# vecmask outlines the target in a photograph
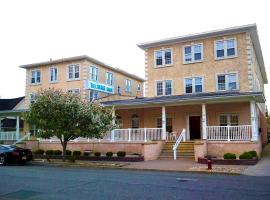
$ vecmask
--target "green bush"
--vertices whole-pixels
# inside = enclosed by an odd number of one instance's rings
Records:
[[[33,152],[33,154],[38,155],[43,155],[45,151],[42,149],[37,149],[37,150]]]
[[[54,154],[54,150],[47,150],[46,153],[46,155],[53,155]]]
[[[113,156],[113,152],[108,152],[107,151],[106,156],[110,158],[111,157]]]
[[[71,156],[72,152],[73,151],[67,150],[66,149],[66,154],[67,156]]]
[[[74,156],[70,156],[68,160],[70,163],[75,163],[75,157]]]
[[[257,157],[258,156],[256,151],[252,150],[254,151],[252,151],[247,152],[253,156],[251,157]]]
[[[73,151],[73,156],[80,156],[81,155],[81,151]]]
[[[239,159],[252,159],[253,158],[252,154],[249,153],[249,152],[245,152],[239,156]]]
[[[93,154],[97,157],[100,157],[101,155],[101,153],[100,152],[96,152]]]
[[[236,155],[232,153],[225,153],[223,157],[225,158],[223,159],[236,159]]]
[[[0,140],[0,144],[4,144],[4,141]]]
[[[60,150],[54,150],[53,153],[53,155],[59,155],[57,156],[62,155],[62,151]]]
[[[84,151],[83,155],[86,156],[90,156],[91,155],[91,151]]]
[[[119,151],[118,153],[117,151],[117,156],[120,157],[125,157],[126,156],[126,152],[124,151]]]

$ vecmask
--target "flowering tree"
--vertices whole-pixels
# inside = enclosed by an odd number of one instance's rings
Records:
[[[38,93],[36,101],[30,106],[30,111],[25,113],[26,121],[36,126],[38,136],[42,138],[49,138],[54,136],[60,139],[63,150],[63,160],[65,160],[67,144],[71,140],[73,140],[79,137],[98,138],[102,138],[106,132],[114,128],[114,117],[112,114],[112,109],[103,107],[97,103],[90,102],[92,103],[82,101],[78,95],[63,92],[60,90],[48,89],[50,90],[43,90]]]

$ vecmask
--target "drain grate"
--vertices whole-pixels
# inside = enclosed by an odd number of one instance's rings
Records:
[[[185,182],[194,181],[192,182],[198,181],[198,179],[188,178],[176,178],[177,181],[181,182]]]
[[[42,192],[31,191],[25,190],[21,190],[14,192],[10,193],[0,196],[1,197],[3,197],[9,199],[24,200],[25,200],[32,197],[42,194]]]

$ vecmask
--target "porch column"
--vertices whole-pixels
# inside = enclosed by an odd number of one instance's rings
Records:
[[[16,140],[19,140],[19,135],[20,121],[20,117],[18,116],[16,116]]]
[[[116,123],[115,118],[115,109],[113,106],[112,110],[113,124],[114,127],[115,125],[115,121]],[[114,132],[115,126],[111,132],[111,142],[114,142],[115,136]]]
[[[252,132],[252,139],[250,140],[254,141],[257,141],[258,139],[258,126],[257,122],[258,122],[257,112],[256,105],[255,101],[251,101],[250,103],[250,107],[251,115],[250,113],[251,118]]]
[[[162,106],[162,140],[166,140],[166,107],[164,106]]]
[[[203,135],[203,139],[207,139],[207,126],[206,128],[207,124],[206,109],[205,103],[203,103],[202,106],[202,127]]]

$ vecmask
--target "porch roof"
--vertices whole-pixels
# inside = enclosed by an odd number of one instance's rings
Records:
[[[207,103],[230,102],[236,102],[243,101],[254,100],[261,103],[265,102],[264,94],[261,92],[212,92],[210,93],[189,94],[179,95],[166,96],[154,97],[146,97],[130,99],[110,101],[102,102],[102,105],[107,106],[112,106],[121,108],[122,107],[138,107],[155,106],[167,104],[168,105],[186,104],[203,103]]]

